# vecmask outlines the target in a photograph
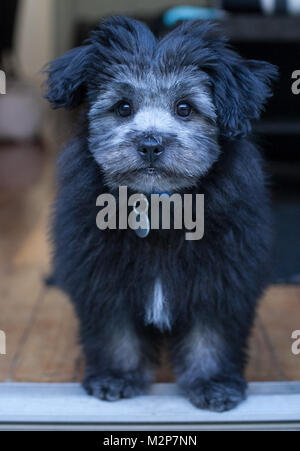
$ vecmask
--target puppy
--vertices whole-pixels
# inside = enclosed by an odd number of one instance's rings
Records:
[[[80,338],[86,358],[86,374],[83,384],[89,394],[110,401],[142,394],[151,381],[163,337],[167,341],[170,356],[179,385],[195,406],[222,412],[233,408],[245,398],[246,386],[243,375],[247,358],[247,345],[258,300],[266,286],[270,244],[270,214],[261,157],[250,139],[252,121],[258,119],[267,99],[271,94],[271,82],[276,76],[276,69],[268,63],[243,59],[228,46],[226,39],[217,35],[212,24],[188,20],[159,41],[143,23],[124,17],[114,17],[102,21],[84,45],[73,50],[49,64],[46,97],[54,108],[81,109],[81,120],[76,137],[68,144],[59,160],[58,192],[53,225],[55,283],[70,295],[80,321]],[[99,230],[96,225],[96,199],[102,193],[116,194],[120,186],[126,186],[131,193],[205,194],[205,233],[202,240],[187,241],[184,230],[153,230],[143,239],[132,230]]]

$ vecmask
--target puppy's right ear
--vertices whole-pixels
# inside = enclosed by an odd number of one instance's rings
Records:
[[[63,107],[69,109],[79,106],[84,100],[86,93],[87,71],[90,49],[90,44],[72,49],[64,55],[49,63],[44,72],[48,74],[48,77],[46,83],[46,92],[45,97],[51,104],[53,108],[59,108]]]

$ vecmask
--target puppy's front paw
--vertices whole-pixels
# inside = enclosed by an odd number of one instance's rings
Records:
[[[138,373],[128,373],[128,374],[117,376],[112,375],[100,376],[90,376],[86,377],[83,383],[83,386],[89,395],[94,396],[100,399],[110,401],[116,401],[123,398],[129,398],[143,394],[143,393],[147,386],[144,376]]]
[[[246,382],[241,379],[232,379],[234,380],[206,381],[200,381],[187,391],[188,396],[191,402],[198,408],[212,410],[210,411],[222,412],[230,410],[234,408],[246,398],[246,390],[247,386]]]

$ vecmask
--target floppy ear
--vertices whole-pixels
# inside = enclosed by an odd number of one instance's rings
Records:
[[[270,64],[259,61],[248,61],[244,59],[231,49],[227,43],[227,39],[221,35],[217,26],[213,23],[194,20],[196,21],[185,21],[163,39],[158,50],[164,58],[165,64],[181,66],[192,65],[207,73],[212,90],[213,98],[216,109],[220,131],[223,136],[232,138],[246,136],[251,130],[251,121],[259,118],[267,99],[272,96],[271,84],[273,80],[277,78],[277,68]]]
[[[276,67],[266,62],[251,60],[246,60],[240,57],[229,49],[225,48],[219,62],[216,66],[211,77],[213,88],[214,101],[217,111],[219,124],[222,135],[231,138],[247,136],[251,131],[251,121],[259,118],[262,111],[268,98],[272,96],[271,82],[277,78],[278,72]]]
[[[111,70],[114,65],[125,64],[129,64],[137,58],[144,58],[143,51],[146,48],[153,52],[156,43],[156,39],[149,29],[143,24],[135,20],[120,16],[116,16],[101,21],[99,25],[91,34],[86,45],[74,49],[50,63],[44,72],[48,73],[48,78],[46,84],[47,89],[45,97],[51,103],[54,108],[73,108],[79,106],[84,100],[87,95],[92,95],[93,91],[97,89],[102,77],[110,76]]]
[[[80,104],[84,99],[86,92],[87,70],[89,58],[90,45],[79,47],[71,50],[64,55],[56,59],[49,64],[44,71],[48,76],[46,83],[46,92],[45,97],[51,104],[53,108],[74,108]]]

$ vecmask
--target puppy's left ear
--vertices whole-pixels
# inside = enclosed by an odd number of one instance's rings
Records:
[[[220,132],[223,136],[232,138],[245,137],[251,132],[251,122],[259,117],[268,98],[272,96],[271,84],[278,76],[277,68],[270,64],[260,61],[245,60],[228,45],[227,39],[220,35],[218,28],[212,23],[200,21],[190,21],[186,20],[161,41],[159,52],[165,57],[165,63],[183,66],[192,65],[207,73],[217,115]]]
[[[49,64],[44,71],[48,76],[46,83],[46,92],[45,97],[51,104],[53,108],[59,108],[63,107],[69,109],[79,106],[84,100],[86,92],[86,88],[87,68],[89,60],[90,46],[86,45],[71,50],[62,56],[56,59]]]
[[[220,129],[223,136],[233,138],[247,136],[251,131],[251,122],[259,118],[262,111],[268,98],[272,96],[271,84],[278,76],[278,72],[276,67],[266,62],[251,60],[246,60],[240,57],[235,52],[223,47],[223,54],[220,58],[217,70],[211,78],[213,86],[214,101],[217,111]]]

